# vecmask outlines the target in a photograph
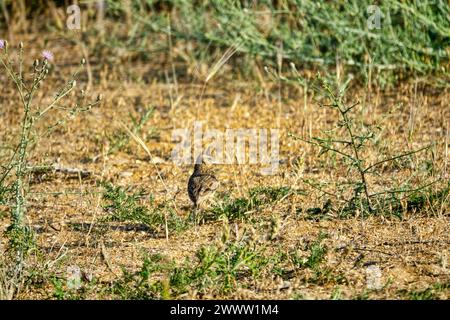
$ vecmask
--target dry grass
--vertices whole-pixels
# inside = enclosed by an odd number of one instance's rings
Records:
[[[428,206],[420,212],[403,211],[401,218],[389,215],[369,217],[363,220],[356,216],[344,219],[331,215],[308,220],[307,209],[323,206],[324,199],[302,182],[303,178],[327,180],[342,176],[344,168],[331,170],[332,160],[328,158],[317,158],[317,149],[286,136],[289,132],[308,137],[330,126],[336,115],[317,107],[312,97],[298,89],[286,86],[279,91],[276,84],[244,81],[235,77],[232,71],[216,74],[202,94],[203,82],[188,83],[179,78],[176,87],[143,72],[159,67],[156,62],[137,66],[133,61],[109,67],[93,60],[92,67],[95,78],[92,95],[103,92],[104,100],[100,106],[67,122],[48,137],[42,138],[37,148],[32,150],[30,165],[58,163],[62,166],[86,170],[92,173],[89,177],[52,172],[31,178],[27,220],[35,231],[39,253],[30,258],[30,267],[25,287],[17,298],[54,298],[63,289],[72,294],[64,297],[105,298],[113,297],[101,289],[122,277],[121,267],[134,271],[139,270],[145,255],[162,254],[165,260],[181,265],[185,258],[195,259],[195,254],[202,246],[220,242],[224,228],[223,222],[216,220],[178,232],[155,233],[126,222],[106,223],[101,219],[108,215],[103,206],[101,182],[109,182],[117,186],[131,186],[133,190],[144,189],[146,194],[142,203],[149,207],[148,194],[153,196],[155,205],[166,203],[181,217],[186,218],[191,209],[186,190],[187,179],[193,168],[174,165],[169,158],[175,143],[171,139],[172,130],[178,128],[192,128],[194,120],[204,120],[204,128],[274,128],[278,119],[281,132],[280,154],[283,161],[276,176],[261,176],[258,166],[242,165],[218,165],[222,196],[227,192],[232,197],[245,197],[252,188],[263,186],[288,186],[301,191],[252,211],[250,221],[230,222],[232,237],[242,238],[245,233],[253,229],[269,256],[298,250],[301,255],[308,255],[308,246],[316,240],[321,231],[328,235],[322,244],[327,250],[319,269],[327,274],[318,280],[311,268],[285,267],[293,272],[287,275],[274,273],[262,279],[245,277],[239,281],[235,291],[224,293],[211,288],[199,294],[194,288],[177,298],[248,298],[252,299],[331,298],[379,298],[383,299],[421,297],[420,293],[441,283],[441,289],[434,289],[432,298],[449,298],[449,276],[447,262],[450,239],[448,195],[438,206]],[[419,83],[406,83],[397,87],[395,91],[380,91],[375,88],[352,88],[349,95],[360,100],[364,108],[361,115],[368,122],[379,120],[391,110],[390,116],[384,120],[383,144],[391,152],[413,149],[436,141],[432,165],[448,179],[448,140],[450,91],[446,90],[433,90]],[[152,157],[132,138],[121,151],[111,152],[114,133],[124,132],[121,122],[130,125],[128,113],[137,116],[146,105],[155,106],[154,116],[145,124],[139,136],[146,144]],[[0,121],[2,143],[9,146],[17,135],[19,115],[10,87],[6,85],[0,97]],[[83,293],[59,288],[56,279],[65,281],[67,266],[79,266],[85,278]],[[379,177],[373,178],[372,184],[377,188],[410,176],[413,169],[386,166]],[[75,47],[67,44],[54,51],[58,67],[54,70],[51,81],[58,81],[60,75],[71,73],[70,66],[64,66],[65,50],[78,53]],[[382,271],[382,290],[367,290],[366,273],[368,265],[377,265]],[[9,223],[8,215],[1,215],[0,225],[2,233]],[[149,133],[153,127],[157,128],[158,136]],[[416,159],[418,164],[426,158],[428,154]],[[28,53],[37,54],[37,46]],[[270,221],[277,225],[270,229]],[[3,84],[6,76],[0,75]],[[46,119],[51,124],[56,119]]]

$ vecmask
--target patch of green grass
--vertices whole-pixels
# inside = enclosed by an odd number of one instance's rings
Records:
[[[249,194],[250,198],[253,198],[261,204],[273,203],[274,202],[282,199],[294,191],[289,187],[272,187],[268,186],[270,187],[258,187],[250,190]]]
[[[155,205],[151,196],[149,199],[149,205],[142,204],[143,190],[132,192],[128,189],[119,186],[115,186],[110,183],[103,184],[104,189],[103,198],[106,203],[103,207],[109,214],[105,220],[110,221],[130,222],[147,227],[150,231],[159,233],[166,229],[166,225],[169,232],[179,232],[183,230],[187,227],[186,221],[181,218],[166,204]]]
[[[141,136],[144,127],[154,114],[154,107],[145,107],[136,119],[130,112],[129,116],[131,124],[131,130],[135,135]],[[118,130],[113,135],[108,137],[110,145],[109,154],[112,154],[118,151],[123,151],[126,147],[130,141],[130,135],[126,132],[122,130]],[[149,132],[146,133],[146,135],[151,137],[156,135],[157,129],[152,127]]]
[[[369,291],[366,289],[364,290],[360,293],[356,294],[353,298],[353,300],[368,300],[369,298]]]
[[[61,279],[54,277],[51,280],[54,287],[53,296],[54,298],[58,300],[65,300],[67,295],[65,290],[64,287],[62,279]]]
[[[227,217],[230,220],[247,220],[251,217],[250,212],[260,210],[262,206],[276,202],[286,197],[292,192],[299,192],[290,189],[289,187],[258,187],[250,190],[247,197],[232,199],[234,198],[227,197],[215,207],[210,210],[214,219],[223,216]]]
[[[220,246],[213,245],[200,248],[197,252],[195,259],[186,259],[180,266],[172,262],[168,262],[160,255],[151,256],[144,259],[144,263],[139,271],[133,273],[123,270],[123,277],[111,284],[109,291],[114,295],[119,296],[123,299],[163,299],[176,298],[190,290],[196,290],[199,294],[210,293],[217,293],[226,294],[231,292],[239,286],[239,281],[245,278],[256,279],[265,269],[269,260],[264,255],[264,250],[244,241],[226,241]]]
[[[437,283],[429,287],[424,290],[418,291],[413,291],[401,290],[399,293],[403,296],[411,300],[434,300],[439,299],[439,293],[446,292],[448,297],[448,293],[450,293],[450,283]]]
[[[428,171],[421,175],[419,182],[412,183],[405,178],[395,186],[377,186],[371,181],[370,176],[380,176],[382,165],[388,165],[403,160],[410,159],[430,149],[432,145],[424,146],[420,148],[388,156],[379,154],[378,157],[383,160],[373,161],[368,159],[372,152],[380,153],[375,147],[375,140],[379,132],[383,130],[383,122],[368,124],[356,109],[360,102],[350,104],[345,97],[351,77],[342,85],[333,80],[328,80],[318,74],[316,80],[311,83],[314,92],[326,99],[318,104],[319,106],[328,108],[331,112],[335,112],[338,116],[333,126],[326,130],[320,130],[320,134],[308,139],[292,134],[288,134],[294,138],[314,146],[320,150],[317,157],[324,156],[338,157],[345,169],[345,174],[338,173],[337,164],[329,164],[330,169],[341,175],[340,179],[333,178],[326,182],[302,180],[323,196],[335,198],[340,205],[336,208],[332,208],[330,200],[323,208],[312,208],[315,215],[326,213],[332,209],[342,218],[356,216],[381,215],[392,214],[401,217],[402,211],[396,209],[401,206],[401,199],[408,196],[413,196],[417,203],[423,203],[423,199],[417,199],[416,192],[424,190],[438,182],[439,180],[432,181]],[[301,84],[306,80],[298,75],[298,80]],[[420,174],[419,170],[415,170],[414,174]]]
[[[316,221],[330,218],[329,214],[332,210],[332,201],[329,199],[324,202],[323,207],[319,207],[309,208],[306,210],[306,214],[305,218],[308,220],[316,220]],[[297,214],[302,212],[301,208],[297,210]]]
[[[90,282],[85,282],[80,278],[80,284],[78,288],[71,288],[68,284],[68,279],[57,275],[53,275],[48,278],[52,286],[53,286],[52,297],[57,300],[84,300],[88,299],[88,295],[92,293],[100,293],[104,288],[100,287],[98,281],[94,280]]]
[[[22,257],[24,257],[31,252],[36,250],[37,248],[35,241],[35,235],[33,231],[30,227],[26,226],[15,227],[9,226],[5,233],[5,234],[9,241],[9,250],[15,250],[19,252]]]
[[[250,199],[246,198],[242,198],[232,199],[228,197],[225,197],[224,202],[213,208],[211,211],[215,217],[226,216],[230,220],[243,219],[247,219],[249,213],[256,207],[254,203]]]
[[[409,293],[408,296],[410,300],[432,300],[436,299],[436,297],[433,289],[432,288],[428,288],[422,291],[414,291]]]
[[[321,232],[318,237],[313,243],[308,245],[307,250],[309,250],[309,255],[306,259],[299,256],[297,250],[290,253],[289,257],[293,265],[297,268],[309,268],[313,270],[318,268],[325,258],[326,253],[327,251],[326,247],[322,245],[323,240],[329,236],[325,233]]]
[[[324,259],[327,251],[325,247],[322,245],[322,241],[328,236],[324,233],[320,233],[317,238],[313,243],[308,245],[307,250],[309,250],[309,254],[307,258],[303,257],[299,255],[298,251],[294,251],[289,253],[288,258],[291,261],[295,268],[299,268],[300,269],[305,268],[309,268],[313,270],[318,268]]]
[[[330,283],[343,284],[347,282],[346,278],[339,274],[334,274],[331,269],[326,267],[322,266],[327,252],[327,248],[323,244],[323,240],[329,236],[326,233],[320,232],[316,240],[312,243],[308,245],[307,250],[309,250],[309,254],[307,258],[303,258],[299,256],[298,252],[294,251],[289,254],[289,259],[292,264],[297,269],[301,269],[308,268],[313,272],[313,276],[308,280],[308,282],[317,284],[321,285]]]
[[[325,267],[320,267],[322,268],[317,268],[313,269],[314,273],[313,277],[309,280],[309,282],[314,283],[318,285],[333,284],[348,284],[348,280],[341,274],[335,274],[331,268]]]
[[[292,299],[295,300],[304,300],[305,298],[303,294],[299,293],[295,293],[292,295]]]
[[[321,232],[318,236],[318,238],[310,247],[310,255],[307,260],[304,264],[307,267],[314,270],[314,269],[318,269],[320,265],[323,261],[327,252],[326,246],[325,248],[321,242],[329,236],[325,233]]]
[[[333,291],[330,298],[332,300],[341,300],[342,298],[342,296],[341,291],[339,287],[335,287],[333,290]]]
[[[53,286],[53,298],[57,300],[81,300],[84,298],[83,294],[84,290],[71,290],[67,288],[66,283],[67,280],[56,276],[53,276],[50,280]]]
[[[238,280],[247,277],[253,279],[259,276],[264,269],[268,262],[268,258],[264,257],[264,250],[242,241],[236,242],[226,241],[222,247],[213,246],[203,247],[197,252],[197,263],[193,266],[192,261],[187,260],[183,266],[175,268],[170,275],[170,286],[179,294],[186,292],[189,287],[193,287],[200,292],[213,291],[220,293],[228,293],[235,289],[238,285]]]
[[[450,182],[447,187],[441,189],[436,191],[430,191],[426,192],[426,190],[409,195],[407,202],[407,211],[421,211],[437,204],[441,204],[445,201],[449,201],[450,187]]]
[[[383,199],[384,203],[379,207],[391,208],[388,212],[393,215],[401,218],[404,212],[424,213],[428,213],[442,210],[442,208],[448,207],[448,203],[450,200],[449,193],[450,195],[450,183],[445,186],[430,187],[415,191],[408,194],[406,196],[401,194],[393,193]],[[406,200],[406,205],[401,202]]]
[[[239,240],[230,240],[226,237],[222,237],[222,241],[214,244],[201,247],[196,253],[195,258],[187,258],[181,263],[169,259],[159,254],[153,255],[145,255],[141,267],[136,271],[132,271],[122,268],[122,276],[106,285],[101,286],[84,284],[77,290],[69,290],[62,279],[55,277],[51,280],[54,287],[54,298],[61,299],[80,299],[86,297],[88,293],[113,298],[140,300],[153,299],[176,299],[189,292],[197,292],[199,299],[204,295],[211,295],[230,296],[239,288],[252,288],[255,282],[270,275],[278,274],[284,279],[290,279],[293,274],[292,270],[284,269],[288,266],[292,266],[292,255],[285,254],[282,250],[274,251],[269,249],[266,245],[255,242],[245,235]],[[308,247],[309,255],[307,259],[299,260],[294,268],[309,268],[315,271],[316,276],[309,280],[312,283],[321,284],[334,283],[338,284],[346,282],[335,280],[330,271],[320,267],[325,258],[326,250],[322,243],[326,236],[325,234],[320,234],[317,239]]]
[[[370,0],[334,1],[288,0],[281,2],[274,1],[248,2],[228,0],[206,0],[200,4],[185,0],[168,1],[169,11],[161,11],[151,5],[147,8],[141,5],[139,0],[134,0],[130,9],[118,1],[109,1],[108,12],[117,20],[131,10],[136,22],[125,37],[115,34],[107,38],[111,46],[121,47],[142,55],[148,55],[145,40],[147,36],[160,34],[166,36],[169,28],[174,46],[179,42],[193,42],[198,50],[191,50],[188,57],[182,58],[194,61],[207,60],[208,64],[212,63],[217,53],[233,46],[237,47],[236,62],[244,65],[249,59],[261,61],[265,65],[276,67],[278,58],[282,56],[284,62],[290,62],[325,71],[336,70],[337,63],[367,82],[374,81],[380,84],[392,83],[409,76],[428,75],[430,79],[445,85],[445,78],[448,74],[449,53],[447,49],[450,43],[450,9],[446,0],[425,0],[418,2],[408,2],[397,0],[375,3]],[[379,19],[379,25],[373,25]]]
[[[119,297],[122,299],[133,300],[162,299],[169,299],[170,297],[167,288],[167,282],[164,280],[164,275],[174,268],[174,264],[165,262],[164,257],[158,254],[145,257],[141,268],[136,272],[130,272],[123,268],[122,270],[123,276],[111,283],[107,291],[109,293]],[[163,279],[157,280],[152,279],[153,274],[159,274]]]

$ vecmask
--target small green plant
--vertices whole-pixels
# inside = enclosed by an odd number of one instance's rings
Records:
[[[435,293],[434,293],[432,288],[428,288],[422,291],[414,291],[409,293],[409,295],[408,295],[410,300],[432,300],[436,299]]]
[[[160,232],[166,229],[171,232],[178,232],[184,230],[187,226],[187,222],[181,218],[166,204],[155,205],[152,197],[149,198],[150,206],[142,205],[143,190],[132,192],[128,189],[119,186],[115,186],[110,183],[103,184],[104,189],[103,198],[106,202],[104,209],[109,213],[105,220],[110,221],[130,222],[134,223],[141,224],[154,232]]]
[[[12,148],[7,160],[0,168],[0,203],[5,204],[9,209],[11,223],[6,233],[8,237],[10,246],[8,252],[13,257],[12,261],[15,265],[15,270],[20,273],[23,267],[23,260],[30,250],[34,248],[33,233],[30,227],[26,224],[25,219],[27,207],[26,203],[28,190],[27,184],[29,153],[30,149],[38,144],[40,138],[50,134],[54,128],[80,112],[86,112],[101,101],[100,95],[94,103],[84,104],[85,93],[81,91],[81,96],[73,106],[62,106],[63,99],[73,92],[77,86],[76,79],[81,68],[84,64],[84,59],[81,63],[80,67],[66,84],[58,90],[49,103],[44,104],[40,101],[35,100],[51,70],[54,57],[52,53],[46,50],[42,52],[42,58],[35,60],[32,66],[25,66],[24,61],[24,46],[22,42],[18,45],[17,61],[10,54],[8,43],[4,40],[0,40],[0,64],[9,78],[15,90],[22,119],[20,123],[16,146]],[[56,109],[67,111],[67,118],[60,119],[46,128],[45,132],[40,132],[36,125]]]
[[[323,205],[321,206],[323,207],[317,207],[309,208],[305,210],[306,214],[305,218],[309,220],[316,220],[327,219],[331,216],[328,214],[332,212],[332,201],[328,198]],[[304,211],[300,207],[297,211],[297,213]]]
[[[328,237],[326,233],[321,232],[318,236],[317,240],[313,242],[313,243],[310,247],[310,254],[304,265],[305,266],[313,270],[317,270],[324,259],[326,254],[327,250],[322,244],[323,240],[327,238]]]
[[[63,280],[56,277],[53,277],[52,276],[51,281],[54,287],[53,296],[55,299],[60,300],[65,300],[67,295],[67,294],[64,288]]]
[[[94,290],[85,285],[83,285],[77,289],[68,287],[67,283],[67,279],[63,278],[53,275],[50,279],[50,281],[53,286],[53,293],[52,298],[59,300],[81,300],[86,299],[86,295],[89,290]]]
[[[335,275],[330,268],[322,266],[327,252],[327,248],[323,245],[323,241],[329,236],[326,233],[320,232],[316,240],[307,246],[307,250],[309,250],[309,254],[307,258],[299,256],[298,251],[290,252],[288,258],[292,265],[297,269],[303,269],[307,268],[313,272],[312,277],[308,281],[312,283],[321,284],[333,283],[340,284],[348,282],[343,276],[339,274]]]
[[[423,290],[410,291],[404,290],[399,291],[400,294],[406,297],[411,300],[434,300],[439,299],[439,294],[442,293],[448,293],[450,290],[450,283],[437,283]]]
[[[307,245],[306,249],[310,252],[307,258],[300,256],[298,251],[293,251],[288,254],[286,258],[289,260],[294,267],[300,269],[305,268],[309,268],[312,270],[317,269],[323,261],[325,257],[327,250],[322,244],[323,240],[328,237],[326,233],[321,232],[315,241]]]
[[[219,217],[224,216],[231,220],[241,219],[246,220],[250,218],[250,213],[255,210],[259,210],[263,206],[279,201],[296,191],[288,187],[258,187],[249,191],[248,196],[249,197],[233,199],[229,197],[225,197],[224,201],[220,203],[210,211],[214,217]]]
[[[363,291],[357,294],[353,297],[353,300],[369,300],[369,290],[365,289]]]
[[[278,275],[284,279],[289,279],[301,269],[308,269],[313,271],[313,276],[306,280],[317,284],[346,284],[345,278],[333,275],[330,270],[322,266],[327,250],[322,241],[328,236],[324,233],[320,233],[315,241],[308,245],[308,257],[300,258],[297,254],[284,252],[281,248],[274,251],[265,244],[257,241],[245,231],[239,239],[235,238],[231,239],[228,223],[225,221],[222,235],[218,241],[211,245],[202,246],[196,253],[194,258],[187,258],[181,263],[170,260],[160,255],[145,256],[142,266],[138,271],[132,273],[123,268],[123,276],[110,284],[109,292],[124,299],[176,299],[190,292],[196,292],[200,298],[203,295],[230,295],[238,288],[251,287],[257,281],[268,276]]]
[[[170,294],[167,288],[167,282],[164,277],[166,273],[173,269],[173,263],[165,262],[165,258],[161,255],[157,254],[144,257],[142,267],[136,272],[130,272],[123,268],[122,271],[124,276],[110,284],[108,291],[114,295],[118,295],[122,299],[144,300],[151,299],[170,299]],[[163,279],[159,280],[151,278],[156,275],[163,275]]]
[[[330,298],[332,300],[340,300],[342,299],[342,295],[341,291],[339,287],[335,287],[333,290],[333,291]]]
[[[313,270],[318,268],[323,261],[325,257],[327,250],[322,244],[323,240],[328,237],[326,233],[321,232],[313,243],[309,244],[307,248],[309,252],[308,258],[301,258],[296,251],[290,253],[289,258],[293,264],[297,268],[309,268]]]
[[[316,92],[327,101],[319,105],[337,112],[339,118],[334,128],[327,130],[321,130],[322,135],[307,139],[291,134],[293,138],[301,140],[321,149],[318,155],[330,154],[333,159],[339,157],[346,168],[344,179],[339,181],[335,180],[324,185],[304,178],[304,182],[313,188],[320,191],[324,196],[333,198],[344,205],[336,209],[340,215],[348,215],[357,212],[361,214],[384,213],[394,203],[399,203],[398,194],[410,194],[426,188],[439,180],[416,187],[406,188],[387,188],[381,191],[374,192],[368,176],[374,176],[378,174],[377,169],[388,163],[392,163],[400,159],[410,157],[415,154],[430,148],[429,146],[392,156],[370,163],[367,156],[371,145],[374,145],[381,129],[380,125],[367,123],[358,118],[355,112],[358,102],[349,105],[345,100],[345,94],[351,78],[336,90],[332,88],[332,85],[318,74],[316,82],[312,86]],[[304,81],[298,76],[299,82]],[[295,66],[292,66],[295,73]],[[330,186],[333,189],[327,190]]]
[[[437,206],[441,206],[441,204],[444,209],[446,206],[445,204],[449,201],[450,187],[450,182],[448,182],[447,186],[439,189],[435,191],[430,190],[428,193],[424,190],[420,190],[416,192],[411,193],[408,197],[406,206],[409,211],[420,211],[426,208]]]
[[[184,265],[176,268],[171,272],[170,279],[171,288],[173,288],[180,294],[187,291],[187,288],[194,286],[197,290],[202,291],[209,289],[214,289],[221,293],[226,293],[236,288],[238,278],[249,276],[253,278],[257,277],[268,263],[268,259],[263,256],[263,248],[259,248],[245,241],[225,241],[221,247],[215,246],[202,247],[197,253],[197,262],[194,268],[191,261],[186,261]]]
[[[234,291],[244,279],[257,279],[268,270],[271,258],[265,255],[265,248],[254,244],[249,238],[234,240],[223,237],[219,244],[204,246],[198,250],[194,259],[187,258],[183,263],[179,264],[168,260],[160,255],[145,257],[141,269],[132,273],[124,269],[122,278],[112,283],[110,287],[110,292],[124,299],[163,299],[176,298],[194,289],[199,294],[228,294]]]
[[[19,43],[18,54],[18,61],[16,65],[10,56],[7,41],[0,40],[1,45],[0,50],[0,62],[13,84],[16,90],[19,103],[23,109],[23,113],[18,143],[12,154],[0,173],[0,189],[10,188],[13,194],[13,202],[11,212],[11,224],[10,228],[15,230],[11,235],[17,235],[20,233],[31,233],[24,223],[24,217],[26,209],[26,194],[25,178],[27,171],[28,152],[31,144],[37,144],[37,137],[32,136],[36,124],[46,116],[51,111],[55,109],[61,109],[60,104],[63,98],[75,89],[76,85],[76,77],[79,71],[73,74],[72,78],[59,90],[48,105],[42,106],[35,102],[34,99],[51,69],[51,62],[53,59],[53,54],[47,50],[42,53],[42,60],[35,59],[30,71],[24,64],[24,47],[23,43]],[[86,111],[100,102],[100,97],[95,102],[82,107],[77,103],[69,109],[70,117],[79,112]],[[64,122],[60,120],[55,125],[48,127],[49,132],[57,125]],[[14,180],[11,185],[8,185],[8,178],[10,178],[14,174]],[[25,76],[31,72],[31,78],[29,79]],[[84,66],[84,59],[80,65]],[[22,238],[28,238],[28,235]]]
[[[150,120],[154,113],[154,108],[149,106],[145,108],[144,107],[138,118],[134,117],[130,112],[129,116],[130,120],[133,134],[140,136],[144,127],[146,123]],[[111,136],[109,138],[110,143],[111,147],[108,151],[109,154],[112,154],[118,151],[122,151],[127,146],[130,141],[130,135],[126,132],[122,130],[116,132]],[[154,136],[156,133],[156,129],[152,127],[149,133],[150,136]]]

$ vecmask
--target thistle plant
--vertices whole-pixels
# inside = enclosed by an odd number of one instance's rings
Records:
[[[64,86],[58,90],[51,102],[46,105],[42,105],[34,99],[48,76],[54,56],[50,51],[43,51],[41,59],[36,59],[31,67],[31,76],[28,68],[24,64],[24,43],[19,44],[16,63],[8,49],[8,43],[4,40],[0,40],[0,63],[15,88],[22,110],[22,118],[20,124],[20,131],[17,144],[5,165],[0,166],[0,189],[11,191],[11,196],[8,202],[11,214],[11,224],[9,229],[11,244],[22,252],[31,238],[31,233],[25,222],[26,206],[26,186],[27,164],[30,147],[38,143],[38,137],[34,136],[36,124],[46,115],[55,109],[67,110],[71,116],[79,112],[87,111],[101,101],[101,95],[94,102],[83,105],[78,101],[71,107],[61,106],[62,100],[76,89],[76,78],[85,63],[83,58],[78,69]],[[64,123],[64,119],[60,119],[53,125],[48,127],[47,134],[57,125]]]
[[[340,157],[346,167],[346,181],[332,181],[336,190],[328,191],[318,183],[307,180],[303,181],[328,196],[337,198],[342,203],[341,212],[347,213],[359,211],[362,217],[364,213],[380,213],[385,211],[388,205],[392,207],[393,202],[399,203],[399,199],[395,195],[416,192],[429,186],[437,181],[431,182],[415,188],[386,188],[381,191],[375,191],[368,177],[379,174],[378,170],[382,165],[402,158],[409,157],[416,153],[429,149],[432,146],[426,146],[416,150],[412,150],[376,161],[371,163],[368,155],[370,146],[374,145],[381,129],[380,124],[368,124],[358,118],[355,111],[359,105],[359,102],[347,103],[345,94],[351,79],[350,77],[343,85],[336,89],[319,74],[316,81],[311,85],[314,91],[324,98],[327,103],[320,103],[320,107],[327,108],[337,112],[338,116],[335,127],[328,130],[322,130],[320,136],[315,136],[309,139],[290,134],[290,136],[320,148],[319,156],[329,153],[336,157]],[[304,83],[293,65],[293,70],[299,82]]]

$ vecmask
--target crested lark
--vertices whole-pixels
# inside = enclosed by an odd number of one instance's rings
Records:
[[[194,170],[188,181],[188,194],[190,198],[194,205],[194,212],[193,217],[195,222],[196,217],[195,217],[197,209],[199,209],[202,203],[213,195],[219,185],[219,182],[215,176],[212,171],[208,170],[205,166],[202,155],[197,160],[194,166]]]

